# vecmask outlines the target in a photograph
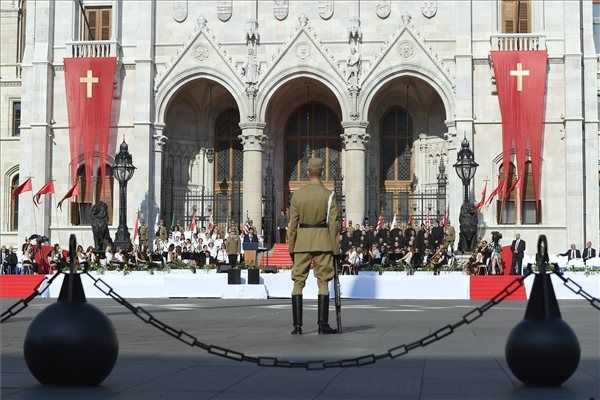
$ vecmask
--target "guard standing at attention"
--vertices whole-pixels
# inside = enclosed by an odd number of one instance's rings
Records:
[[[333,193],[326,189],[321,181],[321,175],[323,171],[323,163],[321,159],[311,158],[308,162],[308,170],[309,182],[304,186],[293,193],[289,214],[288,237],[288,249],[293,260],[292,277],[294,283],[292,295],[293,334],[302,334],[302,292],[312,264],[314,268],[314,274],[317,279],[319,292],[318,299],[318,334],[332,334],[338,332],[328,325],[329,299],[328,282],[334,278],[334,271],[333,256],[339,254],[339,247],[338,238],[339,234],[338,215]]]

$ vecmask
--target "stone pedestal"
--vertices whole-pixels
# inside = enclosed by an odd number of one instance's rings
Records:
[[[262,158],[263,148],[266,138],[263,132],[265,125],[264,123],[240,123],[240,127],[242,131],[240,138],[243,148],[243,210],[242,220],[246,221],[246,216],[253,221],[253,225],[257,228],[257,235],[262,231],[262,188],[263,184],[262,173]]]
[[[350,122],[342,122],[344,132],[342,136],[345,148],[344,158],[344,164],[345,170],[342,171],[344,179],[344,186],[346,198],[346,216],[348,221],[353,221],[354,224],[361,223],[366,215],[366,147],[370,137],[367,131],[368,122],[364,121],[352,121]]]

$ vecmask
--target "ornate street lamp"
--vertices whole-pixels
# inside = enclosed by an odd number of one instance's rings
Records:
[[[461,149],[458,153],[457,158],[457,162],[453,165],[464,186],[464,196],[463,203],[468,204],[468,190],[471,180],[475,177],[476,170],[479,165],[474,158],[474,154],[470,148],[470,145],[466,137],[462,140]]]
[[[130,236],[127,225],[127,183],[133,175],[136,168],[132,163],[132,157],[128,150],[128,146],[124,140],[120,145],[120,149],[115,158],[115,163],[113,169],[114,174],[119,183],[120,191],[119,224],[115,239],[115,246],[118,251],[123,250],[130,250],[132,247]]]

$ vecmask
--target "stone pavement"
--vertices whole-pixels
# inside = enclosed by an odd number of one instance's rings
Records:
[[[0,327],[2,335],[1,399],[87,399],[168,399],[221,400],[316,399],[485,400],[506,399],[581,400],[600,399],[600,314],[584,301],[561,301],[563,316],[577,332],[582,350],[582,360],[576,374],[562,387],[554,390],[524,387],[511,374],[504,360],[504,347],[509,331],[524,315],[525,302],[504,302],[471,325],[462,327],[454,334],[424,349],[417,349],[405,357],[359,368],[316,371],[264,368],[222,359],[188,347],[134,317],[124,308],[109,299],[91,301],[109,315],[116,328],[120,343],[119,359],[112,373],[101,386],[89,388],[61,388],[40,386],[29,373],[22,355],[23,338],[31,319],[51,300],[35,300],[29,308]],[[410,342],[460,318],[470,307],[481,303],[464,301],[345,301],[343,315],[346,330],[343,335],[316,336],[316,302],[305,301],[305,335],[296,338],[290,335],[290,308],[286,300],[259,301],[190,299],[144,299],[133,302],[145,306],[166,322],[188,330],[205,342],[235,349],[250,355],[286,356],[292,359],[337,359],[384,351],[393,346]],[[11,303],[3,299],[0,303],[2,311]]]

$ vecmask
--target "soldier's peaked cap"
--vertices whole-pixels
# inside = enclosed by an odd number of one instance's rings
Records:
[[[308,169],[311,170],[322,170],[323,168],[323,161],[319,158],[313,158],[315,157],[308,159]]]

